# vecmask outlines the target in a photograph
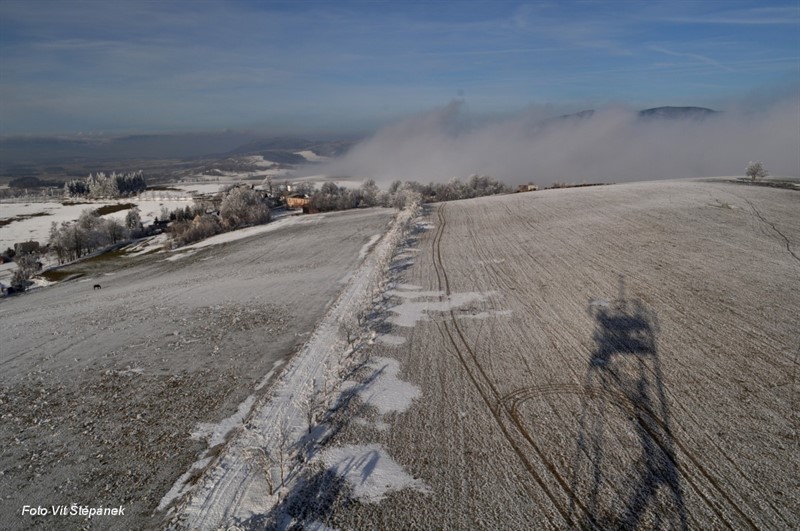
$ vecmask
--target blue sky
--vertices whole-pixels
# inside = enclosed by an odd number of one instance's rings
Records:
[[[90,1],[0,0],[0,134],[92,132],[127,132],[255,129],[277,134],[366,131],[404,115],[444,105],[454,99],[463,99],[475,115],[507,114],[541,104],[572,110],[607,104],[622,104],[640,108],[659,105],[701,105],[719,108],[737,102],[757,103],[770,95],[796,91],[800,83],[800,5],[799,1],[539,2],[304,1],[280,2],[218,1]]]

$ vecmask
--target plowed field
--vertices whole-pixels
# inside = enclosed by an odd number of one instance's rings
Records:
[[[800,526],[796,378],[800,336],[800,196],[798,192],[721,182],[675,181],[538,192],[441,204],[432,207],[402,265],[401,279],[372,354],[400,361],[400,378],[419,386],[421,393],[408,410],[391,416],[391,428],[354,423],[337,435],[336,443],[381,443],[398,463],[430,489],[397,491],[379,503],[332,503],[328,514],[314,516],[332,528],[535,529],[543,528],[792,529]]]

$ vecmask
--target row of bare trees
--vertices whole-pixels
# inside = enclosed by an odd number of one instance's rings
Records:
[[[318,444],[317,437],[312,435],[315,427],[329,418],[331,412],[340,406],[339,385],[355,370],[368,361],[369,349],[365,348],[372,337],[370,316],[380,310],[385,292],[391,279],[389,275],[393,252],[400,247],[408,236],[413,221],[419,213],[421,203],[419,194],[412,191],[407,187],[400,187],[406,201],[406,207],[397,216],[394,228],[385,235],[386,241],[381,245],[361,300],[352,314],[344,316],[339,322],[339,330],[345,344],[341,354],[330,366],[322,380],[313,379],[295,400],[296,412],[302,414],[302,419],[289,416],[279,418],[270,438],[264,445],[250,447],[247,451],[252,464],[263,472],[270,496],[277,495],[279,500],[296,470],[296,465],[305,461],[307,449],[302,441],[305,435],[314,444]],[[299,433],[303,420],[306,425],[304,434]]]

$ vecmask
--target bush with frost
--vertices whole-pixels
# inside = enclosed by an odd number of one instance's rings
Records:
[[[768,173],[760,161],[750,161],[746,168],[746,176],[750,178],[752,182],[759,179],[763,179],[767,177]]]

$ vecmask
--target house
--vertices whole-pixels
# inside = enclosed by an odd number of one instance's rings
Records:
[[[304,208],[310,206],[310,198],[304,194],[296,193],[292,193],[286,197],[286,201],[287,207],[291,209],[300,208]]]
[[[538,190],[538,185],[530,183],[528,184],[519,185],[518,188],[517,192],[521,192],[536,191]]]

